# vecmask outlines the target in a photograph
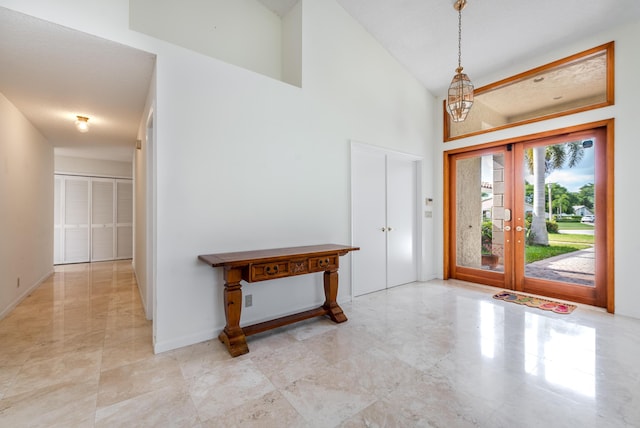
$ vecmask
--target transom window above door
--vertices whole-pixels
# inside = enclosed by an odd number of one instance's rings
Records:
[[[524,124],[603,107],[614,104],[614,42],[610,42],[525,72],[482,87],[475,91],[474,103],[468,116],[463,122],[452,122],[444,107],[444,142]]]

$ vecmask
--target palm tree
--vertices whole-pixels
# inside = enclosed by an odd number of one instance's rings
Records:
[[[584,149],[581,141],[575,141],[566,143],[544,146],[537,146],[531,149],[525,150],[525,161],[530,172],[534,177],[534,186],[533,213],[529,238],[530,243],[537,245],[543,245],[547,246],[549,244],[545,218],[545,179],[553,170],[561,168],[566,164],[570,168],[576,166],[582,159],[584,155]]]

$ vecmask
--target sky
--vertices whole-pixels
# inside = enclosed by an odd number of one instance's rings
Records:
[[[544,183],[556,183],[564,187],[570,192],[578,192],[583,185],[591,183],[595,183],[595,139],[594,144],[591,148],[584,148],[584,156],[581,162],[573,168],[566,166],[561,169],[554,170],[546,179]],[[533,183],[533,176],[527,176],[526,178],[529,183]]]
[[[594,143],[592,147],[584,149],[584,156],[581,162],[573,168],[566,166],[561,169],[554,170],[545,180],[545,183],[556,183],[564,187],[570,192],[578,192],[581,187],[590,183],[595,183],[595,145],[597,144],[594,138]],[[493,182],[492,174],[493,165],[491,156],[482,156],[482,182]],[[533,176],[528,174],[525,178],[529,183],[533,184]]]

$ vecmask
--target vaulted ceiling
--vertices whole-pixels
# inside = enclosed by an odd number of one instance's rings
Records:
[[[462,14],[462,65],[472,80],[481,81],[483,76],[492,75],[500,70],[532,56],[537,56],[558,45],[564,45],[584,38],[610,28],[640,19],[640,0],[543,0],[527,1],[505,0],[468,0]],[[457,56],[458,16],[453,7],[455,0],[337,0],[338,3],[436,96],[444,96],[457,66]],[[283,14],[295,4],[295,0],[259,0],[278,14]]]
[[[119,160],[130,160],[155,60],[154,55],[111,42],[0,7],[0,89],[58,149],[59,153]],[[530,56],[537,56],[557,45],[571,43],[612,27],[640,20],[640,0],[545,0],[527,1],[501,0],[469,0],[463,14],[462,64],[472,80],[479,81]],[[336,0],[340,5],[436,96],[444,95],[457,64],[457,13],[452,7],[454,0]],[[74,115],[83,113],[90,116],[94,129],[86,134],[79,134],[70,126]],[[282,17],[297,0],[258,0]]]

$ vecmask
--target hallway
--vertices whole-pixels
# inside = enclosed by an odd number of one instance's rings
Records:
[[[376,426],[421,427],[635,427],[640,423],[640,368],[636,360],[640,352],[640,322],[581,305],[570,315],[556,314],[492,299],[498,289],[467,284],[458,281],[415,283],[365,295],[342,305],[350,321],[339,325],[320,318],[249,338],[250,353],[233,359],[216,339],[158,355],[151,353],[151,323],[145,319],[129,261],[57,266],[56,273],[0,323],[0,427],[159,427],[353,427]]]

